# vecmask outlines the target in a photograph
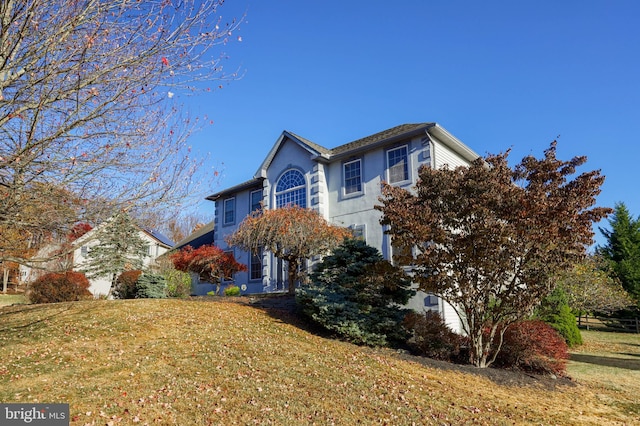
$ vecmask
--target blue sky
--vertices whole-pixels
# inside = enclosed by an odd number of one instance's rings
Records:
[[[227,0],[220,12],[225,17],[247,15],[237,34],[243,40],[224,47],[229,56],[225,69],[242,68],[244,77],[219,89],[187,100],[192,111],[215,121],[190,139],[195,151],[207,155],[221,176],[211,193],[250,179],[282,131],[288,130],[330,148],[403,123],[435,121],[481,155],[513,149],[509,158],[513,164],[529,154],[539,157],[558,135],[558,157],[566,160],[577,155],[586,155],[589,161],[581,170],[601,169],[607,178],[597,204],[609,206],[623,201],[634,216],[640,215],[640,200],[637,195],[640,117],[640,2],[634,1],[413,1],[407,0],[385,1]],[[212,219],[213,203],[204,201],[199,209]]]

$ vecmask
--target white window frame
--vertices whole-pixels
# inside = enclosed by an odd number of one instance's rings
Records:
[[[410,163],[409,148],[407,144],[398,146],[391,148],[386,151],[386,156],[387,168],[386,166],[387,181],[389,184],[396,185],[401,185],[410,182],[411,178],[411,170]],[[400,150],[405,150],[406,174],[405,179],[401,180],[392,181],[392,177],[391,170],[393,166],[391,165],[390,156],[392,152]]]
[[[232,225],[235,223],[236,209],[235,197],[231,197],[223,200],[223,209],[222,213],[223,219],[223,225]],[[227,205],[228,201],[233,203],[233,207],[231,211],[232,216],[231,220],[227,220]]]
[[[251,251],[249,254],[249,281],[257,281],[262,280],[263,276],[263,251],[260,247],[259,253],[254,255]],[[253,261],[255,257],[260,260],[260,268],[256,271],[254,271],[254,265]],[[259,278],[253,278],[254,272],[259,272]]]
[[[251,213],[262,209],[263,194],[263,190],[261,189],[259,190],[255,190],[250,192],[250,201],[249,199],[250,204],[249,208]],[[255,194],[258,193],[259,199],[258,207],[256,209],[254,202],[253,203],[254,194]]]
[[[342,164],[342,192],[345,197],[357,196],[363,193],[363,163],[361,158],[353,159],[354,160],[347,161]],[[347,192],[347,166],[355,163],[359,163],[359,174],[357,177],[358,179],[359,189],[351,192]]]

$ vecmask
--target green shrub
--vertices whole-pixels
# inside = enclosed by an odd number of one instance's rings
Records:
[[[141,270],[131,270],[122,272],[117,278],[114,288],[112,292],[114,298],[121,299],[132,299],[136,297],[137,288],[137,284],[142,272]]]
[[[553,327],[565,340],[569,347],[580,346],[583,342],[581,334],[577,324],[576,318],[571,311],[566,294],[561,287],[557,287],[551,294],[546,297],[536,312],[535,317],[544,321]]]
[[[135,298],[166,298],[166,281],[162,275],[143,273],[138,280]]]
[[[167,286],[166,292],[168,297],[181,298],[187,297],[191,295],[192,286],[191,277],[189,273],[184,272],[173,269],[168,269],[163,273]]]
[[[27,294],[28,299],[32,303],[53,303],[71,301],[76,301],[92,297],[92,295],[89,291],[90,284],[85,275],[80,272],[68,271],[61,273],[48,273],[39,278],[34,282],[30,284]]]
[[[231,286],[227,286],[224,290],[224,295],[227,296],[240,296],[241,292],[240,288],[238,286],[234,285],[229,285]]]
[[[458,359],[460,355],[461,346],[464,341],[464,337],[451,330],[446,324],[438,312],[432,311],[427,311],[421,314],[415,312],[408,314],[404,321],[404,325],[410,331],[410,337],[407,342],[408,346],[415,352],[420,355],[435,359],[447,361],[454,361]]]
[[[379,251],[360,240],[348,239],[329,256],[325,257],[311,276],[311,283],[298,289],[296,293],[296,300],[302,313],[316,323],[346,340],[354,343],[375,346],[382,346],[394,343],[403,343],[407,337],[406,329],[402,325],[403,318],[410,311],[402,307],[415,292],[410,287],[410,283],[402,269],[395,267],[383,259]]]
[[[565,341],[553,327],[541,320],[528,320],[514,323],[507,328],[504,336],[503,343],[494,363],[494,367],[513,368],[536,373],[564,375],[566,370],[566,361],[569,357],[568,346]]]

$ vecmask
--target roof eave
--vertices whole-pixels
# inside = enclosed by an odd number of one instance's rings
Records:
[[[435,137],[443,143],[448,146],[460,155],[466,160],[470,162],[474,161],[480,156],[474,151],[442,127],[436,123],[428,129],[427,132]]]

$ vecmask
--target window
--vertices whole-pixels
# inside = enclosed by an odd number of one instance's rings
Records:
[[[223,225],[233,224],[235,221],[235,198],[224,199],[223,216]]]
[[[258,280],[262,279],[262,249],[260,249],[257,254],[251,253],[250,266],[250,280]]]
[[[276,209],[290,205],[296,205],[300,207],[306,208],[306,184],[305,179],[302,173],[296,170],[289,170],[280,177],[276,186]]]
[[[397,266],[406,266],[411,264],[413,260],[412,251],[410,246],[405,246],[401,245],[397,242],[392,240],[391,255],[392,253],[392,263]]]
[[[362,181],[361,177],[362,175],[361,160],[359,159],[357,160],[351,161],[343,164],[344,184],[344,194],[347,195],[362,192]]]
[[[88,246],[84,245],[81,248],[81,256],[86,257],[87,257],[88,253]]]
[[[387,151],[388,175],[389,184],[399,183],[409,179],[408,156],[408,150],[406,145]]]
[[[361,240],[366,242],[365,229],[365,225],[353,225],[351,228],[352,234],[354,239],[359,240]]]
[[[262,209],[263,194],[262,190],[255,190],[257,191],[252,191],[250,195],[250,212],[258,211]]]

